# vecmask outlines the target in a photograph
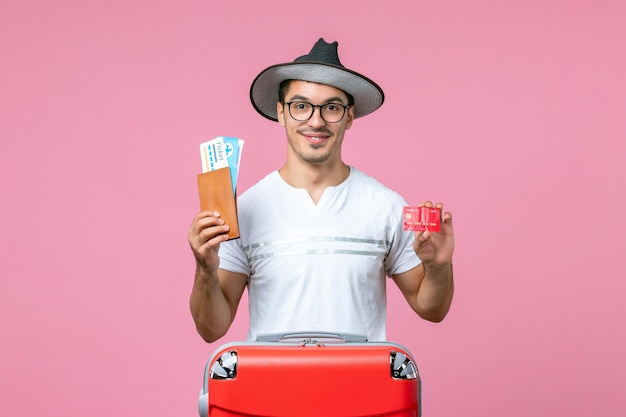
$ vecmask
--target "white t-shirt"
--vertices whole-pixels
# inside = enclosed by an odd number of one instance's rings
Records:
[[[256,340],[258,335],[272,333],[325,331],[366,335],[369,341],[382,341],[386,339],[386,276],[406,272],[421,263],[412,247],[415,234],[403,230],[403,206],[407,204],[401,196],[358,170],[352,168],[349,177],[338,186],[328,187],[316,206],[306,190],[290,187],[275,170],[238,198],[238,217],[241,238],[220,244],[220,268],[248,276],[250,327],[247,340]]]

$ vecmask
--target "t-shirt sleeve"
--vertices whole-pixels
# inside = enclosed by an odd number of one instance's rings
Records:
[[[241,245],[241,239],[234,239],[221,243],[219,251],[220,263],[220,268],[231,272],[240,273],[250,276],[250,269],[247,257]]]
[[[385,270],[388,277],[409,271],[417,266],[422,262],[414,251],[413,246],[415,236],[413,231],[405,231],[403,227],[403,208],[406,204],[402,198],[397,203],[390,216],[390,229],[392,232],[391,242],[392,242],[391,248],[385,260]]]

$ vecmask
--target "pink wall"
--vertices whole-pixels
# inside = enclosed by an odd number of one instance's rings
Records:
[[[3,0],[0,15],[0,133],[3,147],[0,153],[0,329],[0,416],[194,416],[205,359],[220,343],[207,345],[196,335],[187,305],[194,266],[185,235],[197,207],[195,176],[201,167],[197,144],[220,134],[246,139],[239,189],[243,191],[282,161],[286,142],[279,126],[257,116],[248,101],[248,85],[262,68],[303,55],[320,35],[339,42],[342,62],[381,83],[388,97],[380,111],[355,123],[346,140],[346,161],[375,176],[416,203],[426,199],[443,200],[455,214],[457,295],[450,316],[438,326],[414,318],[395,289],[390,290],[389,338],[406,346],[416,355],[424,382],[424,416],[603,416],[624,414],[623,390],[626,385],[624,281],[626,158],[626,5],[619,1],[408,1],[311,2],[177,1],[39,2]],[[244,308],[225,342],[244,338],[247,323]]]

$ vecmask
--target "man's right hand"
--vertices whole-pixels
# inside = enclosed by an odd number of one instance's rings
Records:
[[[220,218],[220,213],[212,211],[203,211],[196,215],[189,231],[188,238],[189,242],[197,263],[197,268],[203,269],[207,272],[216,272],[219,266],[218,250],[221,242],[228,240],[228,236],[229,226],[224,224],[224,220]]]

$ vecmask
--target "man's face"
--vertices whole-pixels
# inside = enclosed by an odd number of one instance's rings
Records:
[[[289,153],[305,162],[315,164],[321,164],[325,162],[333,162],[335,158],[341,160],[341,146],[345,131],[351,127],[354,116],[354,107],[349,107],[341,121],[334,123],[328,123],[321,117],[320,108],[315,108],[312,117],[305,121],[299,121],[292,119],[287,104],[277,103],[278,122],[285,128],[290,148]],[[316,105],[322,105],[330,103],[348,104],[348,98],[343,91],[331,86],[304,81],[296,80],[290,82],[288,90],[285,95],[285,102],[298,101],[304,101]]]

